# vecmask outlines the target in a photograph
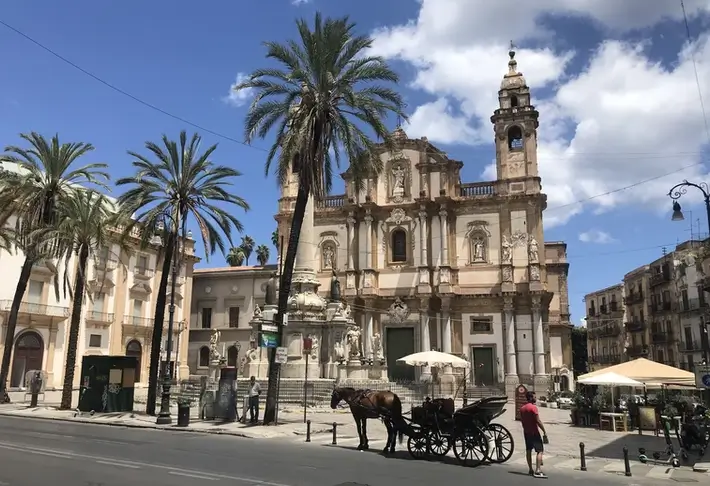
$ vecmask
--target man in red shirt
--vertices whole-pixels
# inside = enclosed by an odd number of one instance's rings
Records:
[[[526,456],[529,468],[529,475],[539,478],[546,478],[545,474],[542,472],[544,443],[547,443],[547,438],[545,428],[540,418],[537,406],[535,405],[536,399],[534,392],[527,392],[526,397],[527,403],[520,408],[520,416],[524,434],[526,451]],[[533,470],[532,459],[532,453],[533,449],[536,453],[536,466]]]

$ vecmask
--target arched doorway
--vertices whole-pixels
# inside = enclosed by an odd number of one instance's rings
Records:
[[[569,391],[570,389],[570,383],[569,379],[567,375],[561,375],[560,378],[560,390],[563,391]]]
[[[16,342],[15,347],[10,386],[13,387],[20,387],[24,385],[24,377],[27,372],[33,370],[43,370],[43,359],[44,345],[42,337],[36,331],[29,331],[22,334]]]
[[[125,355],[128,357],[135,357],[137,360],[137,368],[135,372],[135,383],[140,383],[141,379],[142,359],[142,347],[139,341],[135,340],[131,340],[126,347]]]
[[[227,349],[227,366],[233,367],[237,367],[238,361],[238,350],[236,346],[232,346]]]

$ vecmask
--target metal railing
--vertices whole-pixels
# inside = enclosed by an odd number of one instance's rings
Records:
[[[21,302],[19,309],[19,313],[23,314],[38,315],[42,315],[52,317],[68,317],[70,314],[70,309],[67,307],[59,306],[55,306],[25,302]],[[4,311],[8,312],[11,310],[12,300],[0,300],[0,311]]]
[[[86,315],[86,320],[89,321],[97,322],[112,323],[114,320],[114,313],[106,313],[95,311],[88,311]]]
[[[123,321],[123,325],[130,325],[138,327],[153,327],[154,323],[154,318],[148,318],[136,316],[124,316]]]
[[[153,277],[154,273],[154,270],[150,268],[142,266],[135,266],[134,269],[134,274],[137,276],[145,278],[149,278]]]
[[[491,182],[479,182],[475,183],[471,183],[461,184],[459,187],[459,197],[470,197],[491,196],[496,194],[495,187],[495,183]]]

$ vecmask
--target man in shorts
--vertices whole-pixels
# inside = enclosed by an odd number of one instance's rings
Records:
[[[548,477],[542,472],[544,443],[547,443],[547,438],[545,428],[540,418],[536,404],[535,392],[527,392],[526,397],[527,403],[520,408],[520,416],[524,434],[526,452],[526,456],[529,468],[529,475],[538,478],[544,478]],[[532,453],[533,449],[536,453],[536,462],[535,469],[533,469],[532,458]]]

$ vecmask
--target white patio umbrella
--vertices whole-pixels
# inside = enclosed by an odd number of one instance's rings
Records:
[[[397,359],[397,363],[403,363],[412,366],[429,366],[438,368],[446,366],[451,366],[455,368],[469,368],[471,363],[461,358],[451,354],[434,351],[426,351],[422,352],[416,353]]]
[[[622,375],[612,372],[605,373],[602,373],[598,375],[591,376],[578,380],[578,383],[586,385],[618,386],[643,387],[643,383]]]

